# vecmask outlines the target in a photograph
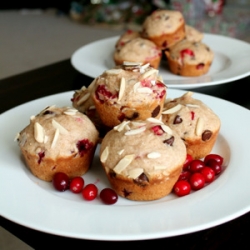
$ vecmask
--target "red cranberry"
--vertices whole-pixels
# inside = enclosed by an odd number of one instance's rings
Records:
[[[210,182],[214,181],[215,177],[215,173],[213,169],[209,167],[205,166],[200,172],[205,178],[205,182],[208,183],[212,183]]]
[[[194,173],[194,172],[198,172],[203,168],[204,168],[205,165],[203,161],[201,160],[196,159],[196,160],[191,161],[189,165],[189,170]]]
[[[70,181],[68,175],[64,174],[66,173],[60,172],[58,172],[54,174],[52,181],[52,183],[55,189],[59,191],[64,191],[68,189],[69,189],[69,185]]]
[[[188,169],[190,164],[193,160],[193,159],[192,155],[188,154],[186,155],[186,159],[183,165],[183,170],[187,170]]]
[[[179,180],[179,182],[178,180],[174,186],[173,190],[176,195],[180,197],[183,196],[188,195],[190,193],[191,189],[191,187],[188,181],[184,180]]]
[[[207,166],[213,169],[215,173],[215,175],[217,175],[221,173],[222,169],[222,168],[221,164],[217,161],[213,159],[209,159],[206,163],[206,167]]]
[[[78,141],[76,147],[77,145],[78,151],[79,149],[79,153],[81,157],[89,150],[93,147],[93,143],[91,142],[87,139],[83,139],[83,140]]]
[[[82,195],[84,199],[89,201],[93,200],[97,197],[98,191],[97,187],[96,186],[96,185],[91,183],[91,184],[86,185],[82,190]]]
[[[76,176],[78,177],[74,177],[70,182],[70,187],[69,185],[70,190],[74,193],[80,193],[82,191],[84,184],[84,179],[80,176]]]
[[[223,164],[223,159],[224,161],[223,157],[217,154],[208,154],[206,157],[205,155],[204,162],[207,166],[208,165],[207,162],[211,159],[215,160],[216,161],[221,165]]]
[[[198,190],[204,187],[205,183],[205,178],[201,173],[195,172],[197,173],[192,174],[189,180],[191,187],[194,190]]]
[[[118,195],[117,194],[113,189],[109,188],[104,188],[100,193],[100,199],[106,204],[110,205],[116,203],[118,199]]]

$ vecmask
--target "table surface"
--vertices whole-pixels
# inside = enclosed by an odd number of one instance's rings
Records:
[[[95,241],[76,239],[58,236],[37,231],[17,224],[0,216],[0,225],[26,243],[35,249],[44,249],[49,246],[58,248],[63,247],[67,244],[73,247],[83,246],[87,243],[91,243],[92,246],[113,247],[126,246],[145,248],[149,242],[156,243],[161,243],[167,247],[175,248],[194,249],[220,249],[227,246],[229,249],[240,248],[245,249],[250,246],[248,229],[250,225],[250,212],[238,218],[218,226],[197,232],[180,236],[161,239],[137,241],[116,242],[104,241]],[[69,59],[61,62],[50,65],[18,75],[4,79],[0,81],[0,97],[1,103],[0,110],[0,114],[20,104],[42,97],[67,91],[79,89],[84,85],[88,86],[92,79],[80,73],[74,69]],[[235,103],[250,109],[250,99],[247,95],[250,82],[249,76],[240,80],[224,84],[208,87],[193,89],[192,91],[215,96]]]

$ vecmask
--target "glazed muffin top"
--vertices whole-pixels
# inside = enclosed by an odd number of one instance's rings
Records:
[[[172,10],[156,10],[150,15],[146,18],[142,25],[142,29],[143,37],[157,37],[166,34],[171,34],[175,32],[180,26],[184,25],[185,22],[182,13],[178,11]]]
[[[150,40],[139,37],[132,39],[119,48],[119,50],[115,50],[114,55],[114,59],[119,61],[140,62],[144,63],[145,62],[150,62],[150,61],[155,59],[161,57],[162,53],[160,49],[151,41]]]
[[[219,117],[206,105],[202,101],[193,98],[193,93],[189,91],[182,96],[165,102],[162,114],[162,121],[166,124],[172,129],[173,129],[180,135],[182,139],[186,140],[190,139],[192,140],[201,139],[204,141],[209,140],[213,133],[219,131],[221,123]]]
[[[213,61],[214,55],[213,51],[205,44],[201,42],[192,42],[186,39],[184,39],[173,46],[167,51],[166,52],[171,59],[172,60],[179,61],[177,62],[181,65],[186,64],[197,65],[202,64]]]
[[[148,118],[147,120],[141,121],[124,121],[107,133],[102,142],[100,150],[100,159],[106,169],[106,172],[113,171],[116,173],[132,179],[137,180],[144,177],[149,178],[168,178],[169,174],[177,168],[180,168],[185,160],[186,156],[186,148],[184,143],[180,138],[177,133],[164,124],[160,120],[153,118]]]
[[[98,132],[93,124],[86,115],[79,112],[75,108],[64,107],[48,106],[38,114],[35,116],[31,116],[29,125],[26,126],[17,136],[17,140],[20,147],[31,154],[39,154],[41,159],[45,154],[47,158],[55,159],[59,157],[68,157],[73,155],[77,156],[77,155],[81,156],[97,143],[98,137]]]
[[[144,64],[132,62],[124,62],[123,65],[120,65],[106,71],[101,75],[95,79],[95,85],[93,94],[93,98],[98,99],[101,103],[105,102],[110,104],[119,105],[125,107],[129,105],[130,107],[143,106],[148,103],[152,103],[152,101],[159,100],[165,98],[167,90],[166,86],[163,82],[162,78],[158,74],[158,70],[153,68],[148,64]]]

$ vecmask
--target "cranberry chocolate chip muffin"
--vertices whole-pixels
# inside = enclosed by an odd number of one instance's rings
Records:
[[[178,42],[185,38],[185,21],[181,12],[173,10],[160,10],[155,11],[145,19],[142,25],[142,37],[143,37],[152,41],[161,49],[164,50],[172,46]]]
[[[162,51],[151,41],[150,40],[139,37],[137,37],[127,42],[121,47],[120,48],[115,50],[113,57],[116,65],[122,65],[124,61],[135,62],[140,62],[144,64],[149,63],[151,67],[158,69],[161,59],[162,55]]]
[[[178,98],[172,100],[166,101],[162,115],[162,121],[173,130],[176,131],[183,140],[187,148],[187,153],[193,156],[194,159],[200,159],[204,157],[210,153],[217,139],[221,124],[219,117],[206,105],[202,101],[192,98],[193,92],[187,92],[182,96]]]
[[[149,118],[143,121],[123,121],[120,125],[116,126],[106,134],[102,141],[100,149],[100,160],[107,177],[113,189],[121,196],[130,200],[145,201],[160,199],[170,193],[182,170],[183,164],[186,158],[186,148],[184,143],[177,133],[164,124],[159,119]]]
[[[60,108],[55,106],[49,106],[36,115],[31,117],[29,125],[28,125],[18,134],[17,141],[28,167],[35,176],[42,180],[48,181],[52,181],[53,175],[57,172],[64,172],[71,178],[76,176],[85,174],[91,165],[98,139],[98,132],[93,124],[86,115],[83,114],[72,108],[64,107]]]
[[[149,66],[149,64],[143,65],[139,63],[124,62],[124,64],[109,70],[107,70],[101,75],[95,79],[95,85],[92,97],[97,111],[103,124],[111,129],[125,120],[144,120],[149,117],[158,118],[160,117],[167,91],[167,89],[158,73],[159,71]]]
[[[165,52],[168,61],[168,65],[171,72],[177,75],[186,76],[200,76],[206,74],[209,70],[214,58],[214,54],[208,46],[201,42],[192,42],[186,39],[184,39],[178,43],[167,50]]]

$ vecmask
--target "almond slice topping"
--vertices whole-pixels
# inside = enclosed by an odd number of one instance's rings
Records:
[[[168,126],[164,124],[162,126],[161,124],[161,128],[163,129],[163,131],[171,135],[173,134],[172,129]]]
[[[83,103],[90,97],[90,93],[87,93],[81,97],[77,102],[77,105],[81,105]]]
[[[124,61],[123,64],[125,66],[139,66],[143,64],[139,62],[134,62]]]
[[[109,147],[107,146],[103,151],[100,158],[101,162],[105,163],[108,157],[109,153]]]
[[[134,168],[136,169],[132,169],[128,171],[128,177],[133,178],[131,179],[136,179],[138,177],[144,172],[142,168]]]
[[[76,115],[77,111],[78,110],[69,108],[68,110],[64,111],[64,114],[69,115],[71,116]]]
[[[151,159],[155,159],[161,157],[161,154],[158,152],[152,152],[148,154],[147,153],[147,158]]]
[[[133,135],[141,133],[145,131],[146,130],[146,126],[142,126],[142,127],[135,129],[130,130],[126,132],[125,131],[125,135]]]
[[[69,133],[68,130],[67,130],[60,124],[53,119],[52,122],[53,127],[60,130],[58,131],[62,134],[68,134]]]
[[[51,148],[54,148],[59,137],[59,133],[60,135],[59,130],[60,129],[56,129],[53,140],[51,146]]]
[[[142,76],[142,79],[144,79],[156,73],[158,73],[158,70],[154,69],[150,69],[150,70],[145,72]]]
[[[185,106],[193,108],[199,108],[201,106],[194,104],[185,104]]]
[[[37,122],[35,122],[34,127],[34,137],[37,142],[42,143],[43,143],[45,134],[44,132],[44,128]]]
[[[118,99],[120,101],[123,95],[125,90],[126,82],[124,77],[122,77],[120,83],[120,87]]]
[[[113,129],[119,132],[121,132],[126,126],[130,121],[123,121],[123,122],[114,127]]]
[[[134,85],[133,90],[135,93],[137,90],[141,85],[141,83],[140,82],[136,82]]]
[[[162,114],[172,114],[180,110],[182,106],[181,104],[177,104],[177,105],[169,109],[163,111]]]
[[[196,126],[195,132],[197,136],[200,136],[202,133],[204,125],[204,120],[202,118],[198,118],[198,120]]]
[[[129,164],[134,160],[135,155],[133,154],[129,155],[127,155],[120,160],[116,166],[115,166],[113,170],[117,173],[119,174],[120,173],[125,169],[126,169]]]
[[[148,119],[147,117],[147,121],[151,122],[152,123],[158,124],[162,124],[164,123],[160,120],[156,118],[149,117]]]
[[[122,155],[122,154],[124,151],[124,149],[121,150],[117,152],[119,153],[117,154],[121,155]]]

